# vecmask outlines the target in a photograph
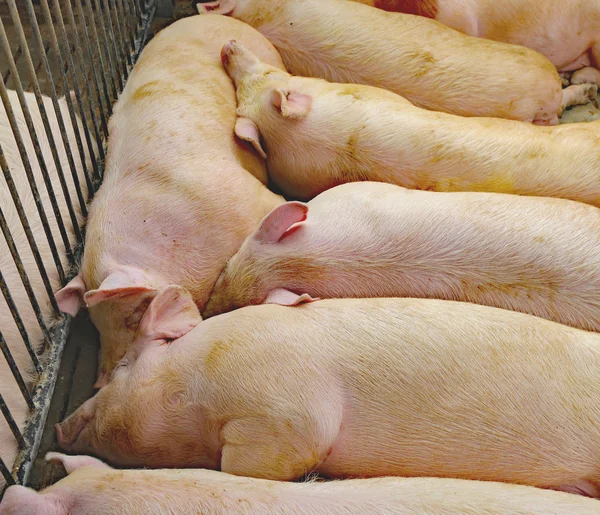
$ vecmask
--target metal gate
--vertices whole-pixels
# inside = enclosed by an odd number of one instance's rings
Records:
[[[146,40],[151,22],[158,6],[169,2],[158,0],[18,0],[1,0],[0,5],[0,95],[5,113],[0,119],[0,228],[2,232],[0,254],[0,302],[0,345],[4,358],[0,358],[0,406],[6,423],[0,430],[0,469],[7,484],[24,483],[37,453],[71,320],[69,316],[60,314],[53,293],[73,275],[82,250],[87,203],[102,181],[108,123],[112,108]]]

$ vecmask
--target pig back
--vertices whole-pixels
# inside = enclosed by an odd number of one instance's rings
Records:
[[[600,414],[600,393],[596,372],[600,364],[600,336],[528,315],[464,303],[425,299],[340,299],[320,301],[294,308],[275,306],[252,306],[205,321],[203,333],[218,342],[207,357],[206,348],[198,349],[218,396],[227,391],[237,409],[243,405],[241,417],[288,403],[319,421],[315,406],[324,406],[323,391],[330,404],[320,417],[337,417],[338,398],[344,399],[339,434],[319,472],[332,477],[389,475],[458,477],[523,483],[535,486],[561,485],[574,479],[567,474],[598,479],[600,448],[596,432]],[[239,370],[240,364],[252,371],[252,380]]]
[[[358,3],[341,0],[306,0],[299,2],[286,0],[278,8],[270,7],[269,15],[240,11],[239,17],[259,29],[278,49],[288,70],[295,75],[318,77],[334,82],[355,82],[387,89],[405,97],[417,106],[464,116],[487,116],[532,121],[537,118],[555,116],[561,101],[561,85],[556,69],[544,56],[527,48],[467,36],[447,27],[436,21],[418,16],[387,12]],[[456,76],[461,76],[461,88],[456,87]]]
[[[269,192],[264,185],[267,179],[265,166],[247,146],[241,146],[234,138],[236,102],[233,86],[220,62],[220,46],[233,37],[239,37],[273,64],[282,66],[277,53],[264,37],[250,27],[230,18],[194,16],[177,22],[160,32],[145,48],[115,108],[110,122],[105,180],[91,207],[87,233],[88,237],[83,263],[83,275],[88,289],[97,289],[115,263],[136,267],[161,277],[154,286],[170,282],[185,285],[201,308],[223,266],[264,215],[281,202],[281,198]]]

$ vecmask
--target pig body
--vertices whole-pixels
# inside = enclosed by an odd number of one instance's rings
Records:
[[[465,301],[528,313],[587,330],[600,331],[600,209],[566,200],[481,193],[440,193],[409,190],[384,183],[366,182],[342,185],[327,191],[306,204],[291,202],[276,209],[267,216],[227,265],[217,283],[204,313],[206,317],[247,305],[279,301],[284,290],[292,298],[305,294],[316,298],[355,297],[423,297]]]
[[[532,49],[546,56],[560,71],[572,71],[591,66],[595,68],[586,71],[600,87],[600,73],[597,69],[600,62],[600,5],[596,0],[563,0],[559,2],[533,2],[525,0],[509,0],[500,2],[492,0],[392,0],[354,0],[359,2],[389,11],[401,12],[429,17],[468,35],[524,46]]]
[[[20,486],[11,486],[0,505],[0,515],[137,515],[188,514],[192,513],[215,514],[310,514],[319,515],[374,514],[415,514],[477,515],[483,513],[502,515],[591,515],[600,512],[600,503],[596,500],[561,492],[555,492],[517,485],[438,478],[381,478],[323,482],[290,483],[240,477],[209,470],[114,470],[98,460],[85,456],[72,456],[50,453],[47,458],[65,463],[69,476],[39,493]]]
[[[61,309],[77,308],[82,293],[101,338],[100,375],[98,386],[102,385],[132,340],[141,316],[159,287],[170,283],[181,284],[189,289],[198,306],[202,309],[223,267],[264,215],[284,200],[264,187],[267,177],[264,165],[247,144],[241,145],[234,140],[235,92],[219,61],[220,47],[231,37],[241,38],[274,65],[283,66],[277,52],[263,36],[239,21],[222,17],[211,18],[196,16],[178,21],[160,32],[145,48],[116,105],[110,123],[105,179],[90,209],[85,251],[78,283],[61,292]]]
[[[261,154],[266,156],[270,176],[287,195],[306,200],[335,185],[356,180],[370,180],[394,183],[408,188],[438,191],[484,191],[567,198],[600,206],[600,122],[554,127],[539,127],[511,120],[484,118],[466,118],[444,113],[433,112],[417,107],[398,95],[371,86],[329,83],[319,79],[296,77],[262,63],[250,52],[234,41],[223,47],[222,60],[237,87],[238,117],[236,131],[240,138],[252,141]]]
[[[59,276],[43,227],[8,118],[4,109],[0,109],[0,143],[52,287],[56,291],[61,287]],[[46,324],[52,326],[54,314],[39,271],[6,182],[3,176],[0,180],[0,204],[8,226]],[[5,239],[0,234],[0,270],[18,310],[31,343],[35,351],[41,350],[43,335]],[[16,92],[9,89],[8,95],[27,154],[52,235],[64,270],[70,270],[64,244],[36,156],[34,148]],[[41,151],[56,198],[66,233],[72,247],[75,243],[74,229],[51,150],[34,94],[25,92],[25,97],[39,142]],[[35,377],[35,370],[29,354],[3,295],[0,295],[0,330],[26,383],[30,386]],[[51,99],[44,96],[43,101],[74,211],[79,225],[84,222],[65,147],[62,139]],[[3,357],[0,361],[0,392],[18,426],[22,428],[29,410],[6,361]],[[75,142],[75,136],[66,101],[61,97],[59,104],[71,149],[83,198],[87,200],[87,185],[82,164]],[[13,464],[17,449],[17,443],[4,417],[0,417],[0,456],[9,468]],[[87,170],[91,170],[88,150],[86,146],[85,155]],[[82,124],[78,119],[79,131],[83,136]]]
[[[337,82],[354,82],[380,87],[402,95],[420,107],[465,116],[487,116],[513,119],[541,124],[556,124],[565,106],[589,101],[591,85],[573,86],[562,91],[561,81],[555,68],[546,58],[530,49],[467,36],[430,19],[398,13],[391,13],[343,0],[285,0],[273,3],[269,0],[221,0],[207,4],[197,4],[200,12],[226,13],[251,25],[267,36],[279,51],[288,70],[295,75],[318,77]]]
[[[188,294],[173,285],[157,295],[142,319],[136,343],[116,370],[109,384],[56,428],[60,445],[73,452],[92,452],[117,464],[156,467],[206,467],[237,475],[290,481],[313,471],[332,478],[387,476],[429,476],[500,481],[600,495],[600,442],[596,435],[600,413],[600,388],[596,377],[600,361],[600,336],[520,313],[471,304],[429,299],[347,299],[325,300],[293,308],[281,306],[252,306],[202,322]]]

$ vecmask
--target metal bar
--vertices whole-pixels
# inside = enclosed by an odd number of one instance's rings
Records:
[[[25,383],[16,363],[0,330],[0,348],[9,367],[17,383],[25,401],[30,410],[35,407],[30,393]]]
[[[29,337],[20,314],[1,271],[0,269],[0,289],[11,312],[11,314],[26,347],[32,361],[37,372],[41,373],[42,369],[37,355],[31,344]]]
[[[35,72],[35,68],[27,44],[27,39],[24,33],[16,5],[15,0],[7,0],[14,27],[17,31],[29,71],[34,88],[34,92],[54,162],[58,178],[60,182],[77,239],[81,242],[81,234],[78,227],[77,217],[72,204],[61,163],[56,146]],[[47,168],[44,177],[50,200],[54,209],[58,226],[63,238],[69,261],[72,262],[73,257],[69,238],[66,232],[63,221],[50,178],[46,180]],[[40,166],[46,167],[39,145],[39,139],[32,122],[30,129],[31,135],[37,154],[39,149],[38,160],[41,155]],[[26,120],[30,116],[29,109],[25,101],[21,103]]]
[[[15,62],[17,62],[22,52],[22,48],[19,46],[17,49],[13,58]],[[3,77],[3,81],[7,86],[9,78],[11,76],[11,72],[9,68]]]
[[[128,77],[129,72],[125,58],[118,36],[116,25],[113,21],[111,12],[112,8],[110,5],[109,0],[106,0],[106,13],[113,37],[113,41],[115,48],[117,62],[119,62],[121,66],[121,74],[123,78],[123,82],[125,83]]]
[[[21,432],[18,427],[4,400],[2,395],[0,393],[0,408],[20,448],[21,447],[25,447],[26,443]],[[0,338],[2,338],[1,333]]]
[[[49,343],[50,335],[42,315],[41,310],[34,293],[15,244],[1,207],[0,205],[0,228],[4,236],[14,261],[16,267],[33,309],[45,339],[45,343]],[[43,263],[41,263],[43,272],[42,278],[53,307],[58,312],[58,307],[47,276],[43,267]],[[31,250],[34,251],[34,256],[39,269],[41,260],[35,241],[33,241],[34,245]],[[24,228],[28,240],[33,238],[30,228],[25,218],[26,225]],[[0,146],[0,163],[3,169],[6,162]],[[12,182],[12,177],[8,176],[7,182],[12,193],[13,184],[10,184],[8,179]],[[19,206],[22,208],[19,201]]]
[[[40,60],[36,67],[35,68],[35,73],[37,77],[37,75],[41,69],[41,68],[43,65],[43,59],[40,59]],[[42,55],[46,55],[49,50],[49,46],[47,44],[44,49],[44,54]],[[27,87],[27,91],[28,90],[32,87],[33,82],[31,81],[30,81]]]
[[[83,101],[79,85],[77,69],[74,63],[70,45],[60,5],[59,0],[54,0],[55,15],[58,21],[63,43],[68,51],[69,65],[73,75],[74,90],[81,118],[84,125],[84,132],[88,146],[94,169],[94,175],[97,180],[100,180],[100,169],[96,160],[95,155],[88,128]],[[99,129],[99,124],[96,117],[96,108],[89,83],[86,78],[86,69],[73,14],[71,7],[70,0],[66,2],[69,21],[73,28],[75,50],[83,71],[83,79],[88,99],[88,106],[96,140],[96,145],[100,159],[104,160],[104,152],[102,139]]]
[[[93,190],[88,168],[87,164],[87,160],[81,137],[78,121],[75,113],[67,76],[66,73],[67,67],[63,60],[61,52],[47,0],[41,0],[41,5],[45,20],[50,33],[52,48],[57,57],[60,73],[59,77],[60,81],[60,85],[64,93],[79,154],[83,173],[85,179],[88,192],[88,199],[91,195]],[[87,216],[87,208],[82,211],[83,216]]]
[[[86,5],[89,17],[91,21],[90,25],[92,34],[96,49],[101,71],[100,76],[103,88],[106,104],[107,118],[111,116],[112,112],[112,100],[109,93],[109,89],[106,80],[107,74],[104,63],[104,59],[100,45],[100,41],[98,35],[96,27],[96,22],[92,7],[91,0],[86,0]],[[86,27],[85,18],[84,19],[84,28]]]
[[[94,80],[95,89],[98,102],[99,110],[104,137],[106,138],[108,134],[107,119],[102,100],[101,92],[97,76],[96,74],[97,70],[94,64],[93,54],[87,29],[86,20],[82,6],[81,0],[75,0],[79,17],[82,22],[83,33],[85,37],[85,43],[87,55]],[[77,27],[74,18],[72,18],[72,10],[70,7],[70,0],[66,2],[69,7],[69,14],[75,33],[78,33]],[[81,62],[83,68],[84,64],[83,56],[81,56]]]
[[[51,251],[59,276],[60,280],[64,281],[64,273],[61,260],[44,210],[27,153],[4,83],[0,83],[0,94],[22,161],[32,193]],[[34,136],[35,132],[20,82],[16,73],[15,63],[8,59],[16,77],[17,92],[36,152],[52,205],[57,220],[62,220],[54,195],[49,193],[53,191],[38,141]],[[23,227],[29,227],[16,189],[3,153],[2,154],[3,163],[2,167],[5,175],[10,177],[9,187],[14,201],[18,211]],[[69,238],[64,231],[64,224],[59,224],[59,230],[62,226],[61,234],[66,249],[70,250]],[[6,51],[7,41],[1,18],[0,21],[0,39]],[[47,277],[41,258],[38,264],[43,277]],[[28,236],[30,245],[34,244],[37,253],[37,247],[33,238]]]
[[[49,349],[46,362],[45,372],[38,383],[34,386],[32,394],[33,400],[36,407],[28,419],[22,432],[27,444],[23,452],[18,455],[13,469],[13,473],[18,483],[22,485],[26,483],[35,457],[39,449],[44,427],[50,406],[50,401],[55,385],[59,369],[71,320],[71,317],[66,317],[64,324],[56,328],[53,334],[54,345]]]
[[[84,198],[79,179],[78,170],[75,164],[71,148],[71,143],[67,134],[66,128],[59,104],[51,70],[37,20],[31,0],[24,0],[27,9],[34,35],[41,57],[50,89],[52,103],[54,108],[56,119],[62,139],[67,159],[72,176],[82,215],[87,216],[86,200]],[[31,75],[34,80],[34,90],[39,93],[38,103],[55,162],[59,173],[59,177],[73,226],[74,233],[79,243],[83,241],[81,233],[68,186],[65,180],[53,133],[51,129],[35,72]],[[20,21],[18,21],[18,31],[25,37]],[[15,0],[9,0],[10,6],[14,5]],[[28,61],[32,57],[27,53]],[[18,13],[15,14],[18,20]]]
[[[116,52],[111,56],[111,47],[109,43],[109,39],[104,19],[104,15],[101,7],[100,0],[95,0],[96,8],[100,22],[100,26],[103,36],[104,46],[108,62],[108,67],[111,72],[110,77],[111,77],[112,97],[113,101],[116,101],[118,97],[118,91],[121,91],[123,87],[122,79],[118,72]],[[118,80],[114,80],[116,75]],[[115,59],[113,62],[113,55]]]
[[[4,478],[7,485],[7,486],[11,486],[15,484],[15,480],[9,470],[6,466],[3,460],[0,457],[0,471],[2,474]]]
[[[123,4],[123,0],[116,0],[118,7],[119,12],[122,23],[124,35],[125,46],[129,60],[129,65],[132,66],[131,56],[135,45],[134,41],[135,37],[134,30],[130,25],[130,21],[128,13],[125,9]],[[127,1],[125,0],[125,4]]]
[[[127,51],[126,41],[125,38],[124,31],[122,31],[121,26],[120,14],[118,11],[117,0],[112,0],[113,7],[115,15],[114,17],[117,35],[121,49],[125,59],[127,67],[127,75],[132,67],[132,63],[131,56]]]

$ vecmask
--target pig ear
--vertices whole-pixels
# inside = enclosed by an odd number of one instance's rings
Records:
[[[308,205],[297,201],[292,201],[277,207],[264,217],[252,238],[261,243],[277,243],[282,240],[285,236],[290,234],[293,225],[306,220],[308,211]]]
[[[170,285],[160,291],[149,305],[141,320],[138,334],[152,341],[162,339],[172,340],[182,337],[202,321],[200,313],[189,292],[180,286]]]
[[[301,119],[307,117],[312,105],[312,97],[308,95],[292,90],[274,89],[271,94],[271,99],[274,107],[279,110],[283,117],[294,119]]]
[[[55,297],[58,305],[61,312],[66,313],[74,317],[78,312],[82,303],[86,287],[80,272],[64,287],[55,294]]]
[[[7,514],[32,515],[36,515],[40,513],[58,515],[67,515],[70,507],[64,505],[59,507],[48,497],[40,494],[31,488],[27,488],[19,485],[11,485],[6,491],[1,504],[0,511]]]
[[[78,469],[87,466],[92,466],[98,468],[111,469],[110,466],[100,460],[90,456],[70,456],[62,453],[54,452],[48,452],[45,456],[45,461],[53,463],[61,463],[64,467],[68,475],[69,474]]]
[[[262,158],[266,160],[267,156],[260,142],[260,134],[258,128],[254,122],[248,118],[244,117],[238,117],[235,126],[235,134],[242,140],[250,142]]]
[[[211,13],[224,15],[229,14],[234,10],[235,6],[235,0],[216,0],[216,1],[205,3],[197,3],[196,8],[199,14]]]
[[[111,273],[101,284],[99,288],[95,290],[91,290],[85,294],[84,299],[88,307],[92,307],[104,301],[111,300],[115,300],[130,295],[149,292],[154,292],[157,290],[143,284],[149,282],[146,276],[140,271],[133,268],[124,267]]]
[[[264,302],[266,304],[275,304],[287,306],[295,306],[300,304],[313,302],[319,300],[318,298],[314,298],[307,294],[298,295],[286,289],[279,288],[271,291]]]

